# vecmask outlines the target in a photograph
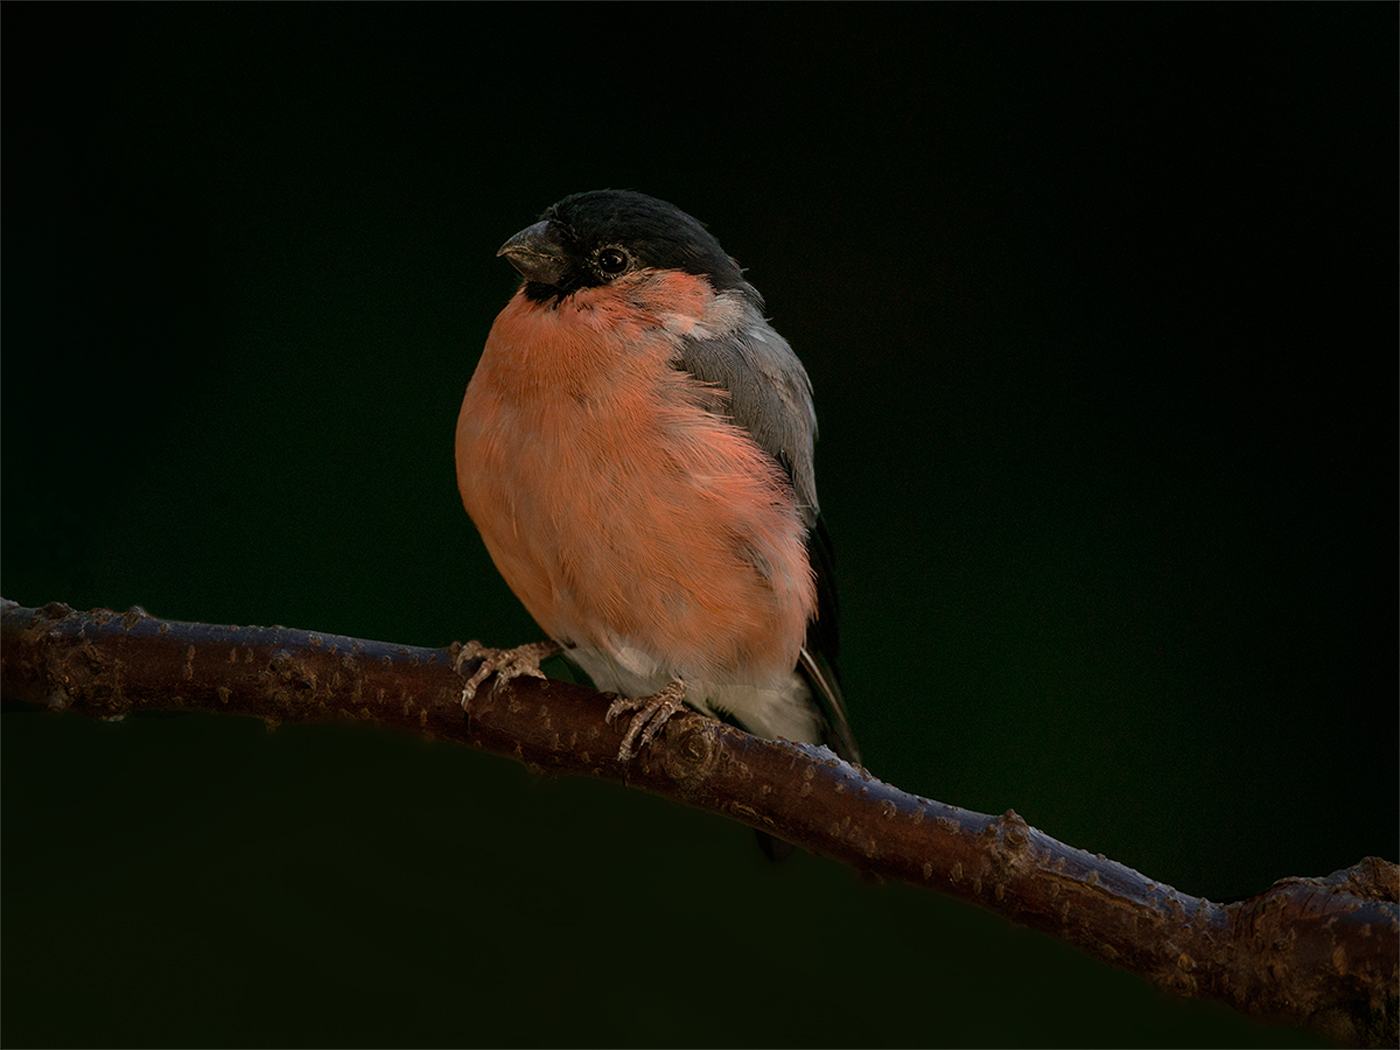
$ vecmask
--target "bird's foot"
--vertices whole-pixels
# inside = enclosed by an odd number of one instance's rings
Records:
[[[469,711],[469,706],[480,686],[491,675],[497,675],[497,689],[523,674],[546,679],[539,666],[541,661],[562,651],[561,646],[552,641],[529,643],[508,649],[496,649],[483,646],[479,641],[473,640],[461,646],[455,655],[454,668],[460,675],[463,663],[471,659],[481,659],[481,664],[464,685],[461,698],[462,709]]]
[[[655,694],[636,698],[619,697],[609,707],[605,719],[610,725],[618,715],[635,710],[617,756],[624,763],[634,757],[638,749],[632,746],[640,732],[641,736],[639,747],[643,748],[649,745],[666,722],[684,707],[685,683],[679,680],[675,680]]]

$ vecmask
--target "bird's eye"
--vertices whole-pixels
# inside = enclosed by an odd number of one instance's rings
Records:
[[[628,268],[629,259],[625,252],[616,248],[604,248],[597,257],[598,265],[603,272],[613,276],[619,274]]]

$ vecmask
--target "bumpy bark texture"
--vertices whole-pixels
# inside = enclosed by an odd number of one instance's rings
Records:
[[[511,756],[544,775],[584,775],[617,781],[727,816],[880,878],[903,880],[963,899],[1058,938],[1180,994],[1217,999],[1261,1020],[1307,1026],[1342,1044],[1396,1045],[1400,970],[1400,914],[1396,864],[1372,857],[1325,878],[1286,878],[1249,900],[1225,905],[1180,893],[1110,860],[1061,844],[1009,811],[1000,817],[978,814],[904,793],[818,747],[762,740],[698,715],[675,716],[652,745],[625,765],[616,758],[627,720],[606,724],[607,697],[569,684],[523,677],[502,688],[484,687],[464,717],[454,652],[392,645],[279,627],[228,627],[157,620],[140,611],[78,613],[58,603],[34,610],[6,602],[0,620],[0,685],[5,701],[116,718],[134,709],[221,712],[283,721],[366,721]]]

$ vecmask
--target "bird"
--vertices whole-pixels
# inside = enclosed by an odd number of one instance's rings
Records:
[[[549,639],[502,650],[469,642],[457,659],[482,658],[462,692],[466,710],[485,678],[541,677],[540,660],[560,652],[614,699],[606,721],[633,712],[617,756],[624,763],[649,746],[666,721],[686,706],[762,737],[825,745],[850,762],[860,762],[836,671],[839,632],[830,540],[819,511],[814,470],[817,425],[810,380],[795,352],[764,316],[764,299],[704,225],[669,202],[634,191],[605,189],[567,195],[498,249],[524,280],[493,324],[463,400],[455,433],[456,472],[461,498],[498,571]]]

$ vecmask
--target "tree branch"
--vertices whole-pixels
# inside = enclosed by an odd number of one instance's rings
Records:
[[[36,610],[5,601],[0,619],[0,689],[6,701],[111,718],[136,710],[187,710],[251,715],[270,722],[365,721],[512,757],[539,774],[589,776],[622,783],[741,821],[874,876],[936,889],[1037,929],[1179,994],[1217,999],[1260,1020],[1306,1026],[1340,1043],[1393,1046],[1397,1039],[1397,983],[1400,979],[1400,914],[1397,865],[1373,857],[1324,878],[1286,878],[1249,900],[1223,905],[1181,893],[1110,860],[1059,843],[1010,811],[997,818],[909,795],[813,746],[763,740],[695,714],[674,717],[651,747],[625,766],[615,759],[625,726],[604,723],[607,700],[592,690],[552,680],[518,679],[502,690],[483,688],[466,719],[459,705],[462,679],[453,669],[453,653],[275,627],[228,627],[158,620],[140,610],[79,613],[57,602]]]

